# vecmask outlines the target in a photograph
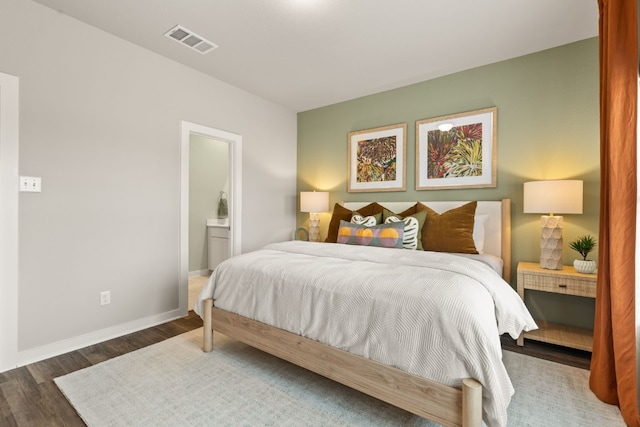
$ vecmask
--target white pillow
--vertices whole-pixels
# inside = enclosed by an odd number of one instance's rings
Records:
[[[473,238],[476,249],[480,255],[483,253],[485,234],[484,223],[488,218],[489,214],[481,214],[479,215],[475,215],[474,219]]]

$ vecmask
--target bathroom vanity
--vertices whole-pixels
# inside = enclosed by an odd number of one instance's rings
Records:
[[[208,270],[214,270],[217,265],[229,257],[229,225],[228,218],[223,219],[208,219],[207,222],[208,244]]]

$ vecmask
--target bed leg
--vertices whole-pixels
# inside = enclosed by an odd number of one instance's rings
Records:
[[[203,323],[203,352],[211,352],[213,348],[213,338],[212,321],[212,317],[213,299],[207,298],[202,301]]]
[[[462,423],[463,427],[480,427],[482,424],[482,386],[478,381],[471,379],[464,379],[462,387],[463,413],[463,418]]]

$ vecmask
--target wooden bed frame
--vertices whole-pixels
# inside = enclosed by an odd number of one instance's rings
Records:
[[[203,343],[204,352],[213,351],[213,330],[261,350],[412,413],[446,426],[480,427],[482,423],[482,385],[474,379],[462,379],[462,389],[441,384],[365,358],[323,344],[271,326],[213,307],[213,299],[205,299],[202,303],[204,324]],[[510,273],[510,199],[505,199],[500,202],[500,254],[504,260],[503,277],[509,283]],[[422,202],[433,208],[433,202]]]

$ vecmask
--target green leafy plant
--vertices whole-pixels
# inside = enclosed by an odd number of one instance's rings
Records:
[[[427,135],[428,161],[428,178],[442,178],[446,171],[444,165],[447,160],[451,150],[457,141],[455,132],[453,130],[444,132],[439,130],[429,131]]]
[[[583,258],[583,260],[587,260],[588,254],[594,249],[597,244],[596,240],[593,236],[585,235],[578,238],[570,243],[570,248],[580,253]]]
[[[467,141],[460,141],[451,151],[452,156],[445,164],[446,171],[444,175],[445,178],[452,177],[482,176],[482,147],[480,141],[476,140],[469,140]]]

